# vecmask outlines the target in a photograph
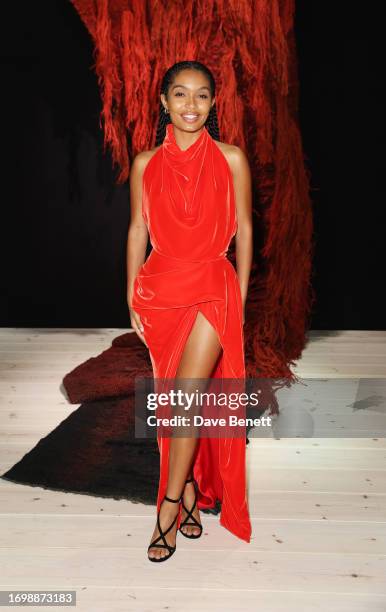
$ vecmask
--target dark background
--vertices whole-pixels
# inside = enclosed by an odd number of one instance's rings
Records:
[[[93,50],[92,41],[69,0],[51,0],[38,3],[25,2],[2,11],[0,50],[2,71],[1,120],[3,151],[1,255],[2,260],[0,325],[8,327],[130,327],[126,299],[125,249],[130,210],[127,185],[117,187],[109,151],[103,152],[103,136],[99,124],[100,102],[97,80],[92,68]],[[312,198],[314,203],[315,243],[313,282],[317,299],[312,313],[311,329],[385,329],[384,265],[385,261],[384,215],[384,107],[381,3],[361,4],[297,0],[296,27],[300,83],[300,120],[307,164],[312,176]]]

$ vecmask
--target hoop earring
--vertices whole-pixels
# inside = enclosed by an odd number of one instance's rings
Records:
[[[163,106],[164,110],[164,113],[167,114],[170,112],[164,107]]]

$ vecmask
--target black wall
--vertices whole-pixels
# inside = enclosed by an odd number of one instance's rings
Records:
[[[382,17],[383,3],[327,2],[320,0],[298,0],[295,26],[299,59],[300,96],[300,119],[304,146],[312,176],[316,249],[314,263],[313,284],[317,293],[312,322],[312,329],[385,329],[385,227],[384,207],[385,203],[385,141],[384,118],[385,97],[383,81],[384,67],[384,23]]]
[[[2,42],[3,81],[8,82],[2,97],[3,132],[7,145],[3,186],[4,195],[2,209],[5,222],[2,227],[3,249],[2,291],[6,298],[1,307],[1,325],[6,326],[61,327],[130,326],[125,295],[125,252],[129,213],[128,186],[116,186],[110,154],[103,152],[103,136],[99,126],[100,100],[97,81],[92,65],[94,61],[92,41],[70,2],[59,0],[41,3],[26,3],[23,10],[8,16],[8,29]]]
[[[0,325],[42,327],[128,327],[130,323],[126,303],[125,254],[129,212],[128,186],[116,186],[110,154],[103,151],[103,136],[99,126],[100,101],[96,77],[92,69],[93,60],[91,39],[70,2],[65,0],[25,3],[3,13],[1,39],[2,88],[1,109],[3,150],[1,256],[2,260]],[[317,293],[311,328],[316,329],[385,329],[384,265],[385,261],[383,210],[384,206],[384,150],[381,28],[380,7],[317,1],[297,1],[296,27],[301,85],[300,118],[307,163],[312,174],[312,195],[314,203],[316,250],[314,264],[313,283]]]

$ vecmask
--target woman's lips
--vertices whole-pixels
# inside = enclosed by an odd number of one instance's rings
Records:
[[[189,123],[193,123],[198,120],[198,115],[190,114],[183,114],[182,117],[184,120],[185,121]]]

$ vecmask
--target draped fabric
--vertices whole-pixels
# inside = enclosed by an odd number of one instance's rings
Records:
[[[312,246],[312,211],[297,115],[298,103],[297,65],[294,32],[295,0],[175,0],[171,2],[154,0],[72,0],[95,44],[95,67],[102,99],[101,123],[104,130],[106,144],[111,147],[113,161],[119,169],[118,182],[127,180],[132,157],[138,152],[153,147],[158,119],[160,81],[165,70],[176,61],[191,59],[200,60],[212,70],[217,84],[216,97],[221,140],[241,147],[248,154],[253,180],[254,235],[256,247],[246,308],[245,343],[246,368],[248,376],[282,378],[287,381],[297,380],[290,367],[300,356],[305,343],[305,333],[314,296],[310,285]],[[233,246],[228,257],[234,259]]]
[[[158,379],[174,379],[187,338],[199,310],[215,328],[223,348],[211,377],[245,379],[245,371],[241,292],[236,271],[227,257],[229,244],[237,229],[237,221],[232,172],[223,153],[204,127],[197,140],[184,151],[179,148],[175,139],[173,126],[169,123],[165,140],[147,164],[143,178],[143,204],[142,213],[148,228],[153,249],[137,274],[131,306],[140,315],[153,367],[154,377]],[[251,531],[246,494],[245,458],[246,438],[236,436],[225,438],[202,438],[198,440],[198,450],[193,471],[199,487],[198,508],[214,508],[218,499],[222,504],[220,523],[240,538],[249,541]],[[160,477],[157,501],[158,510],[166,492],[170,438],[157,435],[160,454]]]

